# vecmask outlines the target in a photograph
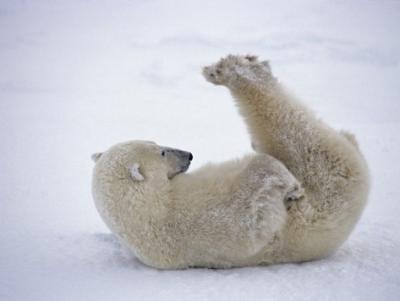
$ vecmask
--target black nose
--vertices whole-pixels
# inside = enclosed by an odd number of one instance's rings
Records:
[[[189,153],[189,161],[192,161],[193,157],[192,153]]]

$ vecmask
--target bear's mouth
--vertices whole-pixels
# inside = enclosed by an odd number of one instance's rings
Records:
[[[189,162],[191,161],[187,162],[187,164],[180,169],[179,173],[183,173],[187,171],[189,169],[190,165],[191,162]]]
[[[168,172],[168,177],[170,179],[174,178],[177,175],[183,173],[187,171],[193,158],[193,157],[192,153],[185,151],[168,147],[163,147],[162,150],[161,155],[167,159],[169,163],[169,165],[174,168]]]
[[[189,161],[184,165],[180,166],[179,169],[174,172],[169,174],[168,177],[170,180],[174,178],[176,176],[187,171],[189,169],[190,165],[190,161]]]

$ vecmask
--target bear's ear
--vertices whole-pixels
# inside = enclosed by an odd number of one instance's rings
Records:
[[[102,153],[100,151],[99,153],[95,153],[91,155],[91,159],[95,162],[97,162],[100,157],[101,157]]]
[[[133,180],[138,181],[143,181],[144,179],[143,175],[141,174],[139,168],[140,170],[140,165],[138,163],[134,163],[130,169],[130,173]]]

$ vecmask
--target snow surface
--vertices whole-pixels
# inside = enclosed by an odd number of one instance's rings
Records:
[[[400,172],[398,158],[400,151],[400,1],[370,1],[320,0],[290,1],[211,1],[136,0],[126,1],[0,1],[0,16],[0,300],[400,300],[400,213],[399,186]],[[373,183],[368,208],[350,238],[338,252],[326,259],[307,263],[224,270],[195,269],[182,271],[159,271],[142,265],[110,234],[95,210],[90,191],[92,166],[90,155],[121,141],[132,139],[150,139],[162,144],[189,150],[194,153],[193,169],[209,161],[221,161],[250,152],[250,143],[243,122],[239,116],[226,89],[209,85],[200,74],[200,67],[228,53],[252,53],[270,59],[274,73],[322,118],[337,128],[345,128],[356,133],[370,166]]]

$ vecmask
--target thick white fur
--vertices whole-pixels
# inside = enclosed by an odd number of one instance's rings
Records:
[[[293,97],[286,92],[272,75],[268,63],[251,56],[228,56],[214,65],[204,68],[203,72],[207,80],[215,84],[226,86],[231,92],[247,124],[257,153],[240,159],[216,165],[208,165],[190,174],[180,174],[171,179],[167,176],[177,167],[160,155],[163,148],[151,142],[133,141],[116,145],[101,155],[97,153],[93,179],[93,193],[97,208],[108,226],[127,244],[144,263],[163,269],[185,268],[193,266],[216,267],[227,267],[311,260],[329,255],[345,241],[359,218],[366,202],[369,188],[369,180],[367,166],[351,134],[337,132],[323,123]]]

